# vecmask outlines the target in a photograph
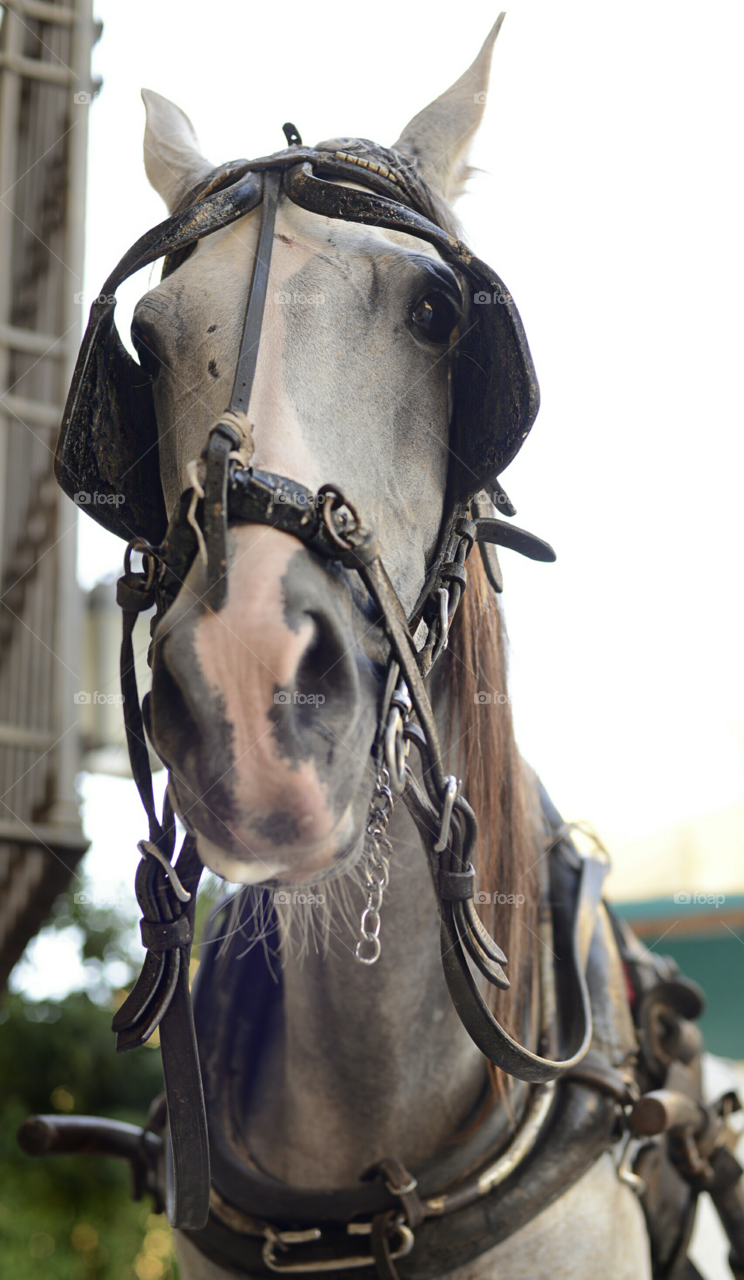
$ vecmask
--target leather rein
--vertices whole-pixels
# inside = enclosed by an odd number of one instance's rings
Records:
[[[138,844],[143,857],[135,879],[147,955],[138,981],[113,1021],[119,1051],[142,1045],[159,1025],[169,1124],[167,1210],[172,1226],[199,1230],[207,1220],[210,1191],[210,1163],[205,1106],[188,981],[196,892],[202,869],[194,833],[188,833],[174,865],[175,820],[167,794],[162,819],[156,814],[143,720],[134,671],[132,635],[137,616],[155,605],[160,619],[173,602],[196,555],[206,556],[208,607],[218,612],[227,597],[227,527],[240,522],[262,523],[296,536],[311,551],[357,572],[376,606],[391,651],[374,752],[378,773],[377,794],[402,797],[414,819],[427,856],[440,914],[442,963],[451,998],[468,1033],[488,1059],[519,1080],[540,1084],[555,1081],[580,1063],[590,1046],[592,1023],[585,971],[606,864],[593,856],[582,858],[571,928],[571,963],[567,966],[557,1061],[529,1051],[506,1032],[488,1007],[473,969],[492,986],[507,989],[506,956],[481,922],[474,905],[474,856],[478,823],[456,777],[444,773],[434,715],[425,682],[441,651],[467,583],[466,561],[475,543],[504,545],[538,560],[555,558],[547,543],[496,518],[468,514],[468,504],[454,501],[445,516],[437,550],[414,613],[408,618],[385,569],[375,536],[337,487],[327,483],[315,495],[293,480],[251,467],[247,413],[256,369],[280,191],[301,207],[324,216],[403,230],[429,241],[466,279],[499,279],[461,244],[412,206],[417,194],[389,172],[360,172],[360,161],[337,152],[336,176],[366,184],[364,192],[313,176],[318,154],[298,146],[242,170],[239,163],[220,173],[191,205],[134,246],[110,280],[112,286],[167,250],[165,274],[174,269],[198,239],[262,204],[261,224],[232,394],[226,412],[211,429],[193,486],[183,496],[160,547],[135,538],[128,547],[117,596],[124,618],[121,672],[127,740],[133,775],[149,819],[149,839]],[[423,787],[406,762],[412,744],[421,756]],[[131,554],[142,552],[142,571],[131,570]]]

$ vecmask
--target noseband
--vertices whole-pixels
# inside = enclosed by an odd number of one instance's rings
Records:
[[[130,542],[117,598],[124,616],[121,670],[126,730],[132,771],[149,819],[149,840],[139,842],[143,858],[135,879],[147,955],[138,982],[113,1020],[119,1051],[142,1045],[159,1024],[170,1129],[167,1213],[173,1226],[197,1229],[207,1219],[210,1177],[206,1121],[188,980],[196,892],[202,868],[193,832],[188,834],[174,866],[175,821],[168,793],[162,820],[156,815],[143,721],[134,672],[132,635],[137,616],[156,605],[158,620],[170,609],[197,554],[206,559],[206,605],[218,612],[227,599],[228,527],[248,521],[290,533],[316,554],[357,572],[374,603],[389,646],[387,677],[373,753],[377,782],[368,829],[374,857],[361,933],[373,954],[357,949],[357,958],[373,964],[379,954],[379,908],[386,876],[384,828],[394,796],[401,796],[412,814],[426,852],[440,914],[442,966],[453,1003],[471,1038],[490,1061],[522,1081],[552,1082],[582,1061],[593,1033],[585,970],[605,865],[594,858],[584,858],[576,910],[570,926],[572,953],[561,1006],[566,1010],[558,1061],[530,1052],[504,1031],[487,1006],[472,968],[490,985],[507,990],[506,956],[482,924],[473,900],[477,821],[456,777],[444,773],[434,716],[425,681],[443,649],[467,583],[466,561],[474,545],[503,545],[537,560],[554,560],[552,549],[537,537],[482,512],[489,509],[476,497],[487,481],[502,496],[495,476],[515,455],[537,411],[537,385],[518,313],[499,277],[434,222],[427,194],[412,168],[393,152],[390,164],[346,151],[317,152],[298,144],[264,161],[237,162],[216,174],[194,202],[135,244],[102,290],[103,300],[94,305],[67,406],[58,456],[58,477],[68,491],[80,440],[76,434],[99,334],[111,332],[115,287],[141,266],[167,253],[164,276],[176,269],[201,238],[262,204],[261,223],[232,394],[226,411],[211,430],[199,465],[160,543],[138,536]],[[444,517],[436,551],[418,602],[408,618],[386,571],[374,533],[335,484],[326,484],[315,494],[290,479],[251,467],[251,431],[246,417],[256,370],[280,191],[298,206],[326,217],[407,232],[430,243],[470,287],[502,296],[500,349],[481,358],[499,362],[503,384],[493,392],[498,431],[481,449],[477,471],[459,456],[450,468]],[[423,787],[406,762],[412,744],[421,757]],[[142,552],[142,572],[131,570],[131,552]],[[316,175],[364,184],[362,191]],[[459,439],[464,439],[463,408],[459,406]]]

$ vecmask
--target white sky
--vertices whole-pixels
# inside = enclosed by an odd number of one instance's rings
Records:
[[[589,818],[612,844],[730,804],[744,795],[741,572],[742,409],[736,376],[742,337],[741,51],[744,46],[744,8],[732,0],[699,6],[649,0],[632,15],[615,4],[512,1],[495,51],[492,86],[472,162],[483,170],[458,208],[471,246],[503,276],[521,311],[541,382],[543,406],[531,437],[503,480],[523,524],[554,543],[558,564],[538,566],[504,551],[505,606],[512,646],[512,692],[519,742],[567,818]],[[251,6],[226,0],[203,4],[97,0],[105,31],[94,60],[105,86],[92,108],[85,300],[90,301],[128,245],[165,215],[143,172],[141,86],[170,96],[189,114],[212,161],[264,154],[283,146],[282,122],[292,119],[307,142],[354,133],[391,144],[409,118],[460,75],[475,55],[499,9],[471,0],[451,10],[394,3]],[[81,572],[88,582],[119,562],[123,547],[82,516]],[[142,275],[120,292],[119,325],[126,333],[132,304],[149,286]]]

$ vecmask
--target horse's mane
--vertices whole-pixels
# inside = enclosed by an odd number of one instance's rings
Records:
[[[508,957],[511,988],[506,993],[493,988],[492,1009],[511,1035],[523,1035],[521,1023],[532,984],[532,958],[537,937],[538,867],[540,834],[533,788],[515,741],[510,702],[507,697],[507,635],[499,603],[486,578],[477,548],[468,560],[468,585],[452,626],[449,645],[443,656],[442,689],[448,691],[451,753],[449,768],[464,779],[463,792],[478,816],[479,836],[475,866],[478,889],[496,895],[524,895],[521,905],[494,902],[479,904],[481,919]],[[489,701],[478,699],[487,694]]]
[[[457,743],[451,768],[464,780],[464,793],[479,818],[479,836],[475,867],[478,887],[491,894],[524,895],[524,905],[479,904],[481,919],[508,957],[511,988],[506,993],[489,987],[491,1007],[501,1023],[513,1036],[522,1037],[522,1019],[530,994],[533,976],[531,962],[537,937],[538,859],[537,847],[542,839],[534,791],[516,745],[507,686],[507,633],[499,602],[488,581],[476,548],[468,559],[468,586],[453,623],[440,677],[449,696],[450,742]],[[450,205],[426,179],[415,158],[394,151],[406,166],[415,167],[418,184],[426,193],[432,219],[452,236],[462,235],[460,224]],[[490,695],[491,702],[477,702],[478,693]]]

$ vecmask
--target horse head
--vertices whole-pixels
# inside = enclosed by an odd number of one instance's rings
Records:
[[[205,564],[197,555],[156,633],[148,728],[156,749],[170,770],[172,803],[187,827],[195,832],[200,859],[216,873],[235,882],[308,882],[347,868],[360,852],[376,773],[371,759],[385,683],[388,648],[377,611],[353,569],[323,559],[285,530],[248,522],[229,527],[224,602],[211,608]],[[374,530],[389,578],[408,618],[414,610],[440,539],[451,477],[453,370],[458,344],[471,323],[472,296],[463,277],[430,242],[404,231],[321,216],[279,195],[256,370],[247,415],[251,466],[299,483],[312,495],[330,482]],[[172,516],[233,386],[249,289],[255,268],[262,209],[257,209],[199,241],[191,255],[139,301],[132,326],[133,341],[152,384],[158,428],[161,477],[168,514]],[[417,177],[432,218],[449,233],[456,229],[448,205],[464,184],[467,150],[483,111],[496,26],[471,67],[453,86],[409,123],[386,156]],[[146,173],[172,214],[185,206],[214,171],[183,112],[147,90]],[[333,139],[316,150],[361,160],[360,179],[376,149],[360,140]],[[353,177],[330,179],[354,187]]]

